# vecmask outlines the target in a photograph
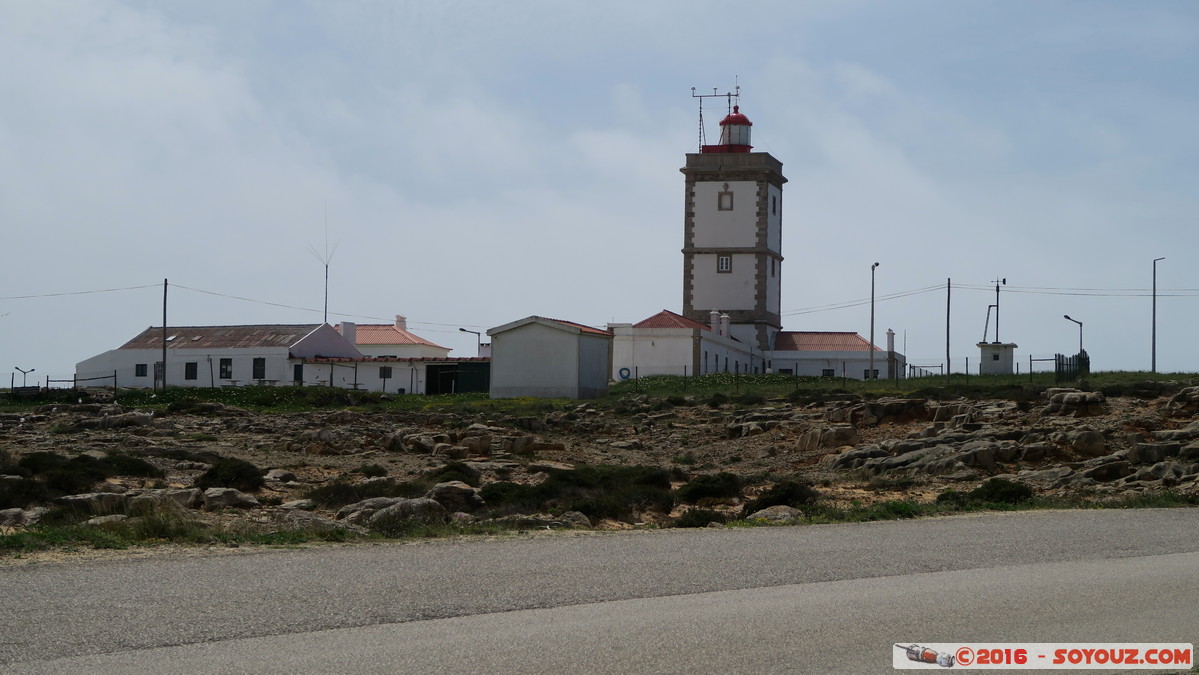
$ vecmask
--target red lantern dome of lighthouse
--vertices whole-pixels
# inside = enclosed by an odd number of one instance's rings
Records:
[[[719,144],[715,145],[704,145],[701,149],[701,153],[749,153],[753,147],[750,142],[752,122],[743,114],[739,110],[739,106],[734,106],[733,111],[724,118],[720,123],[721,132]]]

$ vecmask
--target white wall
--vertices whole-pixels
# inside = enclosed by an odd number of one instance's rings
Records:
[[[551,398],[573,398],[578,394],[579,380],[579,342],[575,334],[538,323],[531,323],[492,335],[491,398],[505,398],[529,396]]]
[[[290,352],[295,356],[301,358],[327,357],[334,358],[361,358],[362,353],[331,326],[324,323],[302,338],[290,347]]]
[[[732,254],[730,273],[717,272],[717,254],[698,254],[694,256],[693,289],[694,307],[707,310],[716,309],[723,311],[734,310],[753,310],[755,304],[756,268],[755,257],[751,254]]]
[[[333,377],[333,386],[343,388],[354,388],[356,372],[357,389],[375,392],[397,393],[400,388],[407,394],[425,394],[426,370],[428,364],[424,362],[364,362],[303,363],[304,375],[304,386],[328,386],[330,377]],[[380,367],[391,366],[393,376],[385,381],[380,376]],[[293,360],[293,364],[301,363],[301,360]]]
[[[844,367],[844,376],[850,379],[862,380],[870,365],[869,352],[857,350],[855,351],[841,351],[773,352],[770,357],[772,371],[776,373],[783,369],[792,369],[793,374],[804,376],[821,376],[824,369],[833,369],[835,377],[842,377]],[[874,368],[879,374],[879,379],[888,379],[888,353],[884,351],[875,352]],[[900,379],[906,379],[906,356],[895,353],[895,374]]]
[[[771,250],[781,253],[782,249],[781,231],[782,209],[782,192],[780,188],[768,184],[767,189],[767,246]],[[776,208],[772,211],[771,204],[772,197],[775,201]]]
[[[608,336],[583,333],[578,336],[579,343],[578,362],[578,398],[598,398],[606,395],[608,391],[609,375],[611,367],[611,340]]]
[[[718,194],[723,191],[724,182],[695,182],[694,238],[693,245],[698,248],[719,247],[756,247],[757,185],[755,181],[729,181],[729,191],[733,192],[733,211],[722,211],[718,209]]]
[[[289,363],[289,350],[283,346],[274,348],[205,350],[201,349],[168,349],[166,375],[168,386],[231,386],[236,379],[238,385],[253,384],[252,371],[253,359],[257,357],[266,358],[264,380],[273,380],[280,384],[290,384],[292,375]],[[162,350],[116,349],[77,363],[75,376],[81,380],[88,378],[110,376],[117,370],[117,384],[121,387],[143,387],[150,388],[154,386],[154,364],[161,360]],[[232,360],[232,378],[220,379],[220,360],[224,357]],[[187,362],[196,363],[197,378],[193,380],[185,380]],[[80,386],[112,386],[111,379],[104,381],[82,382]],[[137,364],[146,364],[146,375],[140,378],[135,375]]]
[[[368,345],[360,344],[356,347],[364,356],[373,357],[379,357],[386,356],[404,359],[411,358],[446,358],[451,350],[427,345]]]
[[[694,375],[693,358],[696,329],[682,328],[635,328],[630,324],[610,324],[608,328],[614,332],[611,380],[620,380],[620,370],[625,367],[630,371],[629,379],[651,375]]]

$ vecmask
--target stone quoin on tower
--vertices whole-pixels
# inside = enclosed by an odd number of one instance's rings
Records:
[[[685,176],[683,315],[695,321],[706,322],[712,309],[718,310],[731,318],[730,333],[742,342],[764,352],[773,349],[774,336],[780,329],[782,185],[788,181],[782,174],[782,163],[766,152],[752,152],[751,136],[752,122],[732,101],[732,94],[727,94],[732,109],[720,123],[720,142],[714,145],[702,144],[702,107],[700,152],[686,154],[686,165],[680,170]]]

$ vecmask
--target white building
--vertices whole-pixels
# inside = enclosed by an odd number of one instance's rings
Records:
[[[567,321],[532,316],[487,330],[487,334],[492,338],[492,366],[490,392],[492,398],[531,397],[580,399],[601,397],[607,394],[612,355],[612,334],[608,331]]]
[[[394,324],[359,324],[348,322],[341,322],[337,327],[338,332],[352,342],[363,355],[370,357],[403,358],[446,358],[451,350],[434,343],[409,331],[406,319],[403,315],[397,315]]]
[[[905,377],[906,359],[894,350],[892,332],[886,351],[874,346],[873,370],[870,342],[851,332],[783,332],[781,318],[782,240],[782,189],[787,180],[782,174],[782,163],[768,153],[752,152],[751,137],[752,122],[736,106],[721,122],[720,142],[686,155],[683,248],[683,315],[664,312],[636,324],[610,324],[614,336],[613,379],[658,374],[702,374],[711,372],[790,373],[819,376],[897,378]]]
[[[750,347],[729,334],[730,317],[713,311],[708,324],[699,323],[668,310],[664,310],[635,324],[609,324],[608,329],[613,335],[612,380],[634,379],[650,375],[669,375],[690,376],[715,372],[746,373],[761,365],[762,353],[753,354]]]
[[[720,122],[721,134],[720,144],[702,146],[699,153],[688,153],[682,172],[685,176],[683,316],[697,322],[704,323],[714,308],[731,317],[731,335],[762,353],[772,348],[774,334],[781,330],[780,295],[783,256],[781,252],[782,186],[788,181],[782,174],[782,163],[767,153],[751,153],[750,136],[752,122],[736,108]]]
[[[336,329],[326,324],[175,327],[151,327],[120,347],[76,364],[76,377],[79,384],[147,388],[162,386],[161,368],[164,339],[167,348],[166,385],[173,387],[213,387],[262,385],[330,386],[379,392],[427,394],[485,392],[489,389],[490,359],[477,357],[457,358],[448,356],[449,350],[407,331],[403,318],[398,316],[396,324],[362,326],[343,321]]]
[[[771,364],[774,372],[804,376],[845,377],[855,379],[897,379],[906,377],[906,358],[894,350],[894,331],[888,331],[887,350],[882,350],[875,344],[873,364],[870,358],[871,344],[857,333],[844,332],[784,331],[776,335],[775,349],[771,354]],[[867,378],[873,365],[873,378]]]
[[[255,384],[288,384],[305,381],[302,362],[307,357],[363,359],[363,355],[328,324],[295,325],[194,326],[178,327],[150,327],[123,345],[81,362],[76,365],[76,379],[82,381],[113,377],[115,382],[100,382],[121,387],[154,387],[163,385],[163,348],[166,348],[165,385],[170,386],[216,387]]]

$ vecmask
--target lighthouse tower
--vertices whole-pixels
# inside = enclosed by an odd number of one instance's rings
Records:
[[[782,163],[766,152],[752,152],[750,120],[736,106],[720,123],[720,143],[700,146],[700,152],[686,154],[685,183],[683,313],[687,318],[706,323],[713,309],[730,316],[730,335],[762,352],[772,350],[774,335],[780,330],[781,244],[782,185],[788,181],[782,174]]]

